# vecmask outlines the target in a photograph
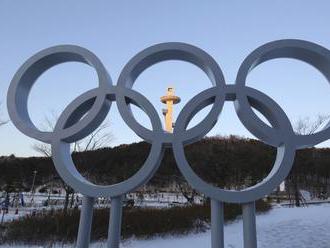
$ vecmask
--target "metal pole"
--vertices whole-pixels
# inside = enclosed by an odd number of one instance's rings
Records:
[[[121,230],[122,210],[122,196],[117,196],[119,197],[115,197],[111,198],[110,218],[109,222],[108,237],[108,248],[119,248],[120,238],[121,234]]]
[[[31,190],[32,198],[31,199],[31,203],[34,203],[34,192],[35,194],[34,189],[35,182],[37,171],[38,170],[34,170],[33,173],[34,173],[32,185]]]
[[[257,248],[257,244],[256,227],[256,223],[255,206],[255,202],[251,202],[249,203],[243,204],[243,228],[244,244],[244,248]]]
[[[224,203],[213,199],[211,199],[211,247],[214,248],[224,248]]]
[[[84,196],[82,202],[82,206],[81,210],[79,226],[77,242],[77,247],[82,248],[89,248],[91,229],[92,224],[93,212],[94,198],[86,196]]]

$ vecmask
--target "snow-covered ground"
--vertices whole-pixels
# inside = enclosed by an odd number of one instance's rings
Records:
[[[330,204],[324,204],[322,205],[315,205],[304,208],[295,208],[277,207],[266,214],[257,216],[258,246],[262,248],[330,248]],[[189,248],[199,248],[210,247],[210,231],[204,233],[192,234],[181,237],[171,237],[157,238],[150,240],[137,240],[133,239],[123,242],[121,247],[126,248],[166,248],[170,247]],[[225,229],[225,248],[236,248],[243,247],[242,242],[242,221],[238,220],[231,223],[226,224]],[[91,245],[92,248],[106,248],[105,242],[99,242]],[[36,248],[42,246],[16,246],[17,248],[30,247]],[[60,246],[55,247],[75,247],[71,245]],[[2,248],[11,246],[0,246]]]

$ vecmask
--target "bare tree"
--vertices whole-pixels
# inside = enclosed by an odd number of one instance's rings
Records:
[[[173,175],[172,177],[177,186],[179,191],[187,201],[187,202],[189,205],[193,205],[195,203],[195,199],[198,195],[198,192],[190,186],[186,180],[181,176],[179,176]]]
[[[81,140],[74,143],[72,147],[72,153],[77,152],[82,152],[96,150],[106,146],[114,139],[111,133],[108,129],[110,125],[106,122],[98,127],[95,131],[85,138]],[[60,178],[59,178],[61,185],[65,192],[64,213],[66,213],[69,205],[70,194],[71,198],[73,204],[74,196],[74,190],[68,185]],[[51,116],[46,116],[45,120],[41,128],[44,131],[51,131],[54,129],[57,118],[56,112],[51,112]],[[33,149],[43,156],[51,158],[51,149],[50,145],[38,142],[33,145]],[[88,171],[83,175],[88,177]],[[79,161],[81,163],[85,161]]]
[[[113,136],[111,132],[109,132],[109,123],[106,122],[102,124],[93,132],[90,135],[83,139],[74,143],[72,147],[72,152],[82,152],[96,150],[104,147],[108,145],[113,140]],[[46,117],[44,123],[41,128],[44,131],[51,131],[54,129],[57,118],[56,113],[52,112],[51,115]],[[51,147],[47,144],[41,143],[37,143],[33,145],[33,149],[44,156],[49,157],[51,156]]]
[[[324,127],[327,122],[328,120],[329,122],[330,116],[328,115],[318,115],[316,119],[314,120],[308,117],[298,119],[294,127],[294,130],[296,134],[305,135],[313,134],[323,127]]]
[[[329,121],[330,117],[329,115],[318,115],[316,119],[314,120],[308,117],[298,119],[294,127],[294,130],[296,134],[305,135],[309,135],[314,133],[318,131],[324,127],[327,123]],[[296,207],[300,207],[303,203],[304,205],[305,200],[301,193],[299,189],[298,183],[299,179],[298,177],[298,173],[295,172],[293,167],[292,173],[287,180],[288,186],[288,191],[290,202],[293,200]]]

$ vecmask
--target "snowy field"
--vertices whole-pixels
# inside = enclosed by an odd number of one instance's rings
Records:
[[[330,248],[330,204],[309,206],[305,208],[296,208],[276,207],[267,214],[257,216],[258,243],[259,247],[266,248]],[[189,248],[199,248],[210,247],[210,231],[198,234],[192,234],[182,237],[173,237],[157,238],[150,240],[137,240],[133,239],[123,242],[121,247],[126,248],[166,248],[170,247]],[[242,221],[238,220],[225,225],[225,248],[236,248],[243,247],[242,242]],[[91,245],[92,248],[106,248],[105,242],[99,242]],[[65,248],[74,247],[73,245],[59,245],[55,247],[61,247]],[[42,246],[14,246],[18,248],[32,247],[35,248]],[[0,246],[1,247],[13,247],[11,246]]]

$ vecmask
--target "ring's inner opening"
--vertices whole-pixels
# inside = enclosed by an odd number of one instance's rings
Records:
[[[91,134],[85,138],[75,143],[71,144],[72,157],[75,165],[80,174],[86,178],[89,181],[97,185],[112,185],[126,180],[132,176],[141,168],[148,156],[150,151],[150,144],[142,141],[136,135],[125,123],[122,119],[117,109],[116,103],[113,102],[109,113],[107,117],[100,126]],[[131,139],[140,140],[137,142],[132,144]]]
[[[241,123],[237,116],[232,102],[225,102],[223,110],[216,124],[208,133],[205,138],[198,142],[188,145],[184,148],[187,160],[195,173],[201,178],[208,183],[221,188],[229,190],[242,190],[257,184],[261,182],[271,172],[276,156],[276,148],[275,148],[255,139],[246,129]]]
[[[213,86],[206,74],[200,68],[190,63],[176,60],[174,61],[165,61],[154,65],[146,69],[137,79],[133,87],[133,89],[144,95],[152,104],[155,108],[162,123],[164,131],[172,131],[167,128],[174,126],[176,119],[183,107],[189,100],[202,91]],[[196,116],[190,125],[190,127],[194,126],[204,118],[208,112],[204,110]],[[135,113],[136,109],[134,108],[134,115],[139,123],[147,128],[148,123],[142,115]],[[179,97],[181,101],[177,101]]]
[[[48,70],[39,77],[31,90],[28,101],[28,106],[30,117],[35,126],[42,131],[52,131],[56,123],[57,119],[65,108],[77,97],[85,92],[98,86],[98,79],[96,71],[88,65],[78,62],[65,62],[67,63],[60,64],[53,67]]]
[[[247,85],[257,89],[268,95],[278,103],[287,115],[296,133],[305,135],[317,132],[323,129],[329,121],[330,113],[327,107],[330,105],[330,99],[328,95],[330,91],[329,84],[324,76],[314,67],[304,62],[293,59],[281,58],[265,62],[259,65],[251,71],[247,79]],[[318,145],[318,147],[329,147],[330,143],[327,141]]]

